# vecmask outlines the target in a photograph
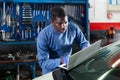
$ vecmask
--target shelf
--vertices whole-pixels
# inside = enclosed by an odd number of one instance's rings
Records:
[[[23,2],[36,3],[86,3],[88,1],[86,0],[5,0],[5,2]],[[4,0],[0,1],[2,2]]]
[[[35,44],[37,42],[35,41],[23,41],[19,42],[0,42],[1,45],[11,45],[16,44],[14,45],[21,44]]]

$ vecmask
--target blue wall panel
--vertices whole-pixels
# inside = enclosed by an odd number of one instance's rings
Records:
[[[32,38],[32,39],[36,38],[37,34],[38,34],[37,31],[36,32],[38,26],[35,24],[38,22],[42,22],[42,25],[45,21],[46,23],[44,24],[48,25],[50,23],[49,18],[50,20],[50,14],[49,16],[50,12],[49,14],[50,8],[51,8],[57,5],[62,6],[66,5],[66,6],[70,7],[67,9],[70,9],[69,12],[70,10],[70,15],[72,18],[70,19],[75,19],[75,21],[77,21],[81,24],[84,29],[86,36],[86,37],[89,41],[89,34],[88,19],[88,0],[5,0],[6,4],[6,6],[10,6],[11,7],[10,11],[12,8],[11,14],[12,12],[11,17],[14,21],[15,20],[17,19],[16,14],[16,5],[19,4],[20,8],[20,15],[18,16],[19,20],[17,21],[21,24],[19,25],[20,27],[20,35],[22,35],[22,31],[27,28],[30,28],[32,31],[32,34],[35,34],[30,36],[32,36],[30,39]],[[32,25],[29,26],[31,27],[27,27],[30,25],[25,24],[27,25],[22,24],[23,17],[22,19],[22,17],[23,13],[21,12],[25,12],[23,10],[23,6],[25,7],[26,5],[30,5],[32,11],[31,11],[33,19],[32,17],[31,21],[32,19]],[[5,30],[7,32],[11,32],[11,29],[7,29],[9,28],[5,29],[7,28],[5,27],[2,28],[1,26],[0,30]],[[71,9],[71,8],[76,10],[74,10],[74,16],[73,15],[73,13],[71,13],[72,10]],[[81,16],[81,14],[84,14],[84,16]],[[24,38],[26,39],[24,40],[29,40],[29,38],[28,39]],[[15,27],[16,27],[16,23],[15,22]],[[15,28],[14,32],[17,33],[15,32],[16,28]],[[1,2],[4,0],[0,0]],[[11,2],[11,3],[7,3],[7,2]],[[10,4],[12,3],[13,1],[13,4]],[[1,5],[3,5],[2,2]],[[32,28],[34,29],[33,31]],[[14,38],[13,36],[12,38]],[[1,7],[2,9],[2,6]],[[46,14],[43,14],[44,13]]]

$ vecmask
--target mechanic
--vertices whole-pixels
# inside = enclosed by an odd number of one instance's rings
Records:
[[[60,64],[67,64],[69,56],[72,54],[72,46],[74,42],[76,42],[79,48],[82,49],[86,48],[86,47],[90,46],[90,45],[89,41],[87,41],[84,35],[79,27],[79,25],[78,27],[75,23],[69,22],[68,23],[68,18],[67,13],[64,7],[59,6],[55,6],[55,7],[51,9],[51,21],[50,19],[51,24],[47,26],[38,34],[37,41],[37,45],[38,61],[39,65],[42,69],[42,74],[45,74],[54,70],[57,69]]]

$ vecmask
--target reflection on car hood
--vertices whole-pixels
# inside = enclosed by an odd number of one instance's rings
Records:
[[[118,41],[103,47],[98,51],[96,55],[90,58],[79,65],[73,69],[69,71],[69,73],[72,77],[75,80],[120,80],[120,40]]]

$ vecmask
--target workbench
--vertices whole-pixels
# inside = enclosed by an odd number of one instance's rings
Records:
[[[16,80],[20,80],[20,73],[19,75],[20,70],[18,69],[20,69],[20,65],[26,65],[26,64],[30,66],[30,69],[32,73],[32,78],[35,78],[36,76],[36,71],[37,59],[33,59],[29,60],[16,60],[4,61],[0,61],[0,66],[5,65],[13,64],[13,65],[17,66],[17,75]]]

